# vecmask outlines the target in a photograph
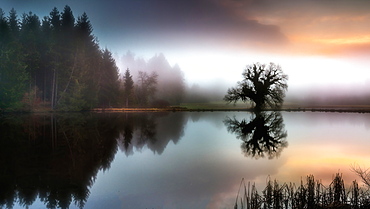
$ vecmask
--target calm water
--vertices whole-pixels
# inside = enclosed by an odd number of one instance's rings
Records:
[[[31,115],[20,115],[0,118],[0,207],[28,208],[63,207],[77,208],[80,206],[86,208],[233,208],[234,203],[241,179],[256,183],[260,193],[266,185],[267,177],[283,182],[299,182],[311,173],[325,184],[330,183],[334,174],[341,172],[347,184],[359,178],[349,170],[353,163],[370,168],[370,115],[353,113],[331,113],[287,112],[279,113],[269,112],[258,115],[246,112],[177,112],[175,113],[151,113]]]

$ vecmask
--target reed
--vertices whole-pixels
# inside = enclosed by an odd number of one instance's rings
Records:
[[[247,183],[246,185],[244,178],[242,179],[235,202],[234,209],[315,209],[327,209],[331,208],[348,209],[361,209],[370,208],[370,193],[368,188],[361,188],[356,181],[353,181],[350,187],[346,188],[341,174],[338,173],[333,176],[333,181],[328,186],[324,186],[320,181],[316,181],[313,175],[307,176],[306,180],[301,179],[301,182],[299,186],[293,183],[285,183],[280,185],[277,180],[272,181],[270,178],[267,179],[266,186],[262,193],[258,193],[255,184]]]

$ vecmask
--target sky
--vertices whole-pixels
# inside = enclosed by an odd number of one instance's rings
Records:
[[[289,77],[288,86],[288,95],[304,96],[319,93],[326,95],[356,94],[361,96],[370,91],[370,27],[370,1],[358,0],[197,0],[178,1],[166,0],[78,0],[1,0],[0,7],[8,14],[11,8],[15,8],[19,16],[23,13],[31,11],[40,17],[47,16],[55,6],[62,12],[65,5],[70,5],[76,18],[86,11],[93,27],[93,32],[102,48],[108,48],[115,55],[118,66],[122,69],[130,67],[121,62],[121,57],[129,51],[139,58],[148,59],[162,52],[170,64],[179,66],[184,73],[186,81],[190,84],[201,84],[222,83],[229,87],[241,79],[241,74],[245,66],[258,62],[263,63],[273,62],[279,64]]]

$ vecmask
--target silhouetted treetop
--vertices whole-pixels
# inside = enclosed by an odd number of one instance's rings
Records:
[[[60,15],[59,11],[55,6],[52,11],[50,13],[50,21],[51,27],[55,30],[59,30],[59,29],[61,25]]]
[[[61,16],[61,26],[63,27],[72,29],[73,28],[75,23],[75,19],[73,13],[71,9],[67,4],[64,8],[64,9]]]
[[[83,13],[82,16],[79,16],[77,22],[76,26],[77,30],[77,35],[83,38],[87,38],[91,39],[90,42],[93,38],[92,33],[93,29],[89,19],[86,13]]]
[[[10,30],[14,36],[18,35],[19,29],[19,23],[17,13],[15,9],[13,7],[9,13],[9,24]]]

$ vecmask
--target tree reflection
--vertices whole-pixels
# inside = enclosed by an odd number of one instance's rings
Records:
[[[120,135],[118,139],[118,145],[121,150],[125,152],[126,156],[133,155],[135,149],[140,151],[145,147],[149,149],[155,153],[162,154],[164,150],[170,141],[176,144],[178,140],[182,137],[184,133],[183,130],[187,119],[186,118],[184,113],[178,113],[174,114],[168,113],[158,113],[154,114],[142,113],[138,113],[134,114],[130,114],[126,115],[126,120],[121,122],[123,127],[120,132]]]
[[[72,202],[78,207],[83,208],[90,194],[90,189],[94,183],[98,172],[109,169],[119,146],[128,155],[127,151],[135,147],[139,149],[146,146],[154,152],[161,154],[171,139],[176,143],[181,136],[185,120],[182,114],[178,114],[176,118],[159,114],[148,114],[144,113],[138,114],[85,114],[77,113],[73,114],[19,115],[15,117],[0,118],[0,207],[14,208],[15,202],[23,207],[29,207],[38,198],[44,203],[46,208],[68,208]],[[170,123],[171,132],[163,133],[162,128],[163,124]]]
[[[240,121],[235,118],[229,118],[229,117],[224,120],[224,124],[227,126],[227,130],[232,133],[236,134],[237,138],[243,141],[241,148],[244,154],[251,157],[258,158],[267,156],[270,160],[276,157],[279,157],[283,149],[289,145],[286,140],[287,134],[284,128],[284,125],[282,115],[278,112],[257,112],[252,115],[250,120],[244,119]]]
[[[0,175],[0,206],[5,205],[9,208],[13,207],[15,202],[24,207],[28,207],[39,197],[47,208],[69,208],[72,201],[82,209],[89,195],[89,189],[93,184],[99,170],[109,168],[117,149],[115,137],[118,137],[118,131],[112,125],[112,121],[98,116],[78,114],[70,115],[34,115],[3,119],[0,125],[0,166],[2,171]]]

